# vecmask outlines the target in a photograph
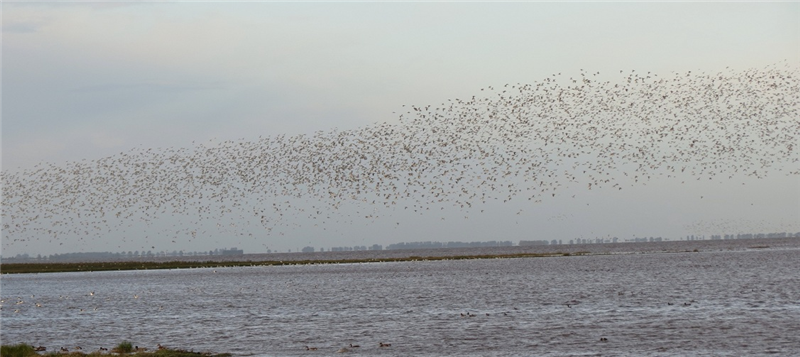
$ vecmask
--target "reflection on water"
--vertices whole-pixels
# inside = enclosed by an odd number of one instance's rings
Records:
[[[543,258],[412,262],[332,265],[10,275],[2,275],[2,344],[22,342],[47,346],[49,351],[64,347],[82,346],[85,352],[113,346],[124,340],[153,349],[157,344],[200,351],[230,352],[236,355],[277,356],[328,355],[347,345],[350,354],[412,356],[599,355],[800,355],[800,252],[796,249],[740,249],[676,253],[579,256]],[[391,347],[379,347],[380,342],[391,343]],[[305,346],[316,347],[318,351],[307,351]]]

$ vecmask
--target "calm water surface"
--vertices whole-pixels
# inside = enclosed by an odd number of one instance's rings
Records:
[[[254,267],[174,270],[2,275],[2,325],[0,335],[3,344],[22,342],[54,349],[81,346],[85,352],[113,346],[124,340],[153,349],[157,344],[200,351],[229,352],[239,356],[283,356],[334,355],[342,347],[359,344],[347,354],[397,356],[549,356],[578,355],[637,356],[706,355],[721,356],[763,355],[800,356],[800,249],[745,249],[696,252],[581,256],[543,258],[410,262],[334,265]],[[380,342],[391,343],[391,347],[378,348]],[[318,351],[306,351],[305,346],[317,347]]]

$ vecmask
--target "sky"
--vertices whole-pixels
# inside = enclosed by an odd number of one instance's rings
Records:
[[[800,3],[335,3],[199,2],[177,3],[110,2],[91,3],[3,2],[2,9],[2,172],[24,172],[43,162],[55,165],[105,158],[136,148],[188,148],[203,143],[362,128],[384,123],[397,123],[404,105],[423,106],[476,95],[486,86],[536,82],[560,72],[575,76],[584,70],[612,79],[620,70],[661,73],[761,68],[785,61],[794,66],[800,65]],[[742,177],[681,184],[675,180],[655,179],[622,191],[571,188],[581,199],[572,201],[569,194],[538,203],[485,203],[486,214],[469,216],[455,209],[421,216],[386,210],[383,220],[357,220],[320,227],[298,216],[292,228],[279,235],[243,239],[216,234],[189,242],[163,237],[109,234],[105,239],[28,239],[22,244],[3,232],[2,256],[90,251],[165,250],[203,250],[236,246],[250,253],[274,250],[397,243],[404,241],[467,241],[545,239],[661,237],[676,240],[691,234],[800,231],[800,176],[776,173],[763,178]]]

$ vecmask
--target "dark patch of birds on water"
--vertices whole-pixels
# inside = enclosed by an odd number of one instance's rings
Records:
[[[450,99],[438,106],[410,106],[397,123],[384,123],[351,130],[334,130],[307,135],[263,137],[254,141],[232,140],[209,146],[199,144],[191,148],[137,148],[98,160],[70,162],[62,165],[43,163],[25,171],[2,171],[2,232],[7,244],[25,244],[29,240],[45,240],[56,245],[63,237],[95,238],[167,217],[187,217],[191,220],[163,230],[175,241],[210,235],[203,224],[216,220],[217,230],[255,239],[279,233],[307,219],[323,226],[334,222],[378,219],[383,209],[412,211],[421,215],[439,207],[477,213],[486,202],[519,199],[541,202],[559,195],[568,186],[622,190],[625,185],[643,184],[655,176],[682,179],[733,179],[737,174],[762,178],[775,171],[800,175],[796,146],[800,137],[798,70],[786,61],[766,68],[712,73],[674,73],[663,77],[649,72],[623,74],[619,82],[599,81],[597,73],[582,72],[575,78],[554,75],[538,82],[481,88],[480,95],[465,99]],[[357,215],[339,209],[348,204],[365,205],[373,208]]]

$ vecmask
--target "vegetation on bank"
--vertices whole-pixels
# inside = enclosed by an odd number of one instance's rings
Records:
[[[150,357],[231,357],[230,353],[216,354],[208,352],[197,352],[177,349],[161,348],[151,351],[143,349],[136,349],[131,346],[130,342],[123,342],[110,351],[112,354],[123,356]],[[16,345],[4,345],[0,347],[0,357],[22,357],[45,356],[75,357],[98,356],[104,356],[108,355],[109,351],[101,350],[85,353],[81,351],[74,351],[70,352],[62,351],[45,351],[37,352],[35,347],[25,344],[18,344]]]
[[[32,356],[37,354],[32,346],[24,344],[20,344],[16,345],[4,345],[0,346],[0,356],[5,357],[21,357]]]
[[[180,261],[156,262],[121,261],[117,262],[54,263],[0,263],[0,273],[5,274],[32,273],[65,272],[102,271],[127,270],[172,269],[207,268],[249,266],[270,266],[324,264],[343,264],[389,262],[423,261],[481,259],[516,258],[546,257],[578,255],[587,255],[589,252],[565,253],[559,252],[555,253],[528,253],[506,254],[478,255],[445,256],[425,257],[416,256],[393,258],[345,259],[323,260],[251,261]]]

